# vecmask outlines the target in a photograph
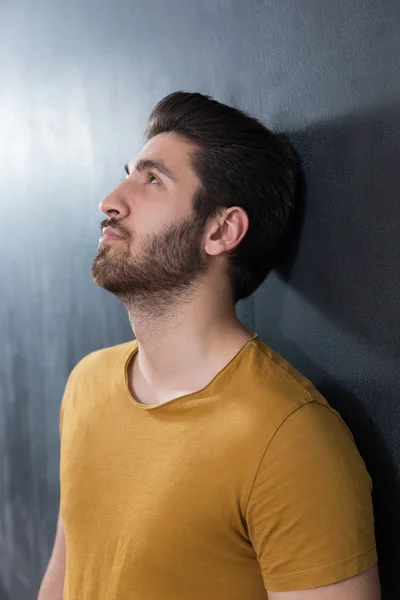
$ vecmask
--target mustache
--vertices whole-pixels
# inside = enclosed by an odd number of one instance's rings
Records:
[[[101,232],[104,227],[112,227],[116,232],[121,234],[128,238],[131,235],[129,230],[122,225],[119,221],[119,220],[113,217],[112,218],[103,220],[100,224],[100,226]]]

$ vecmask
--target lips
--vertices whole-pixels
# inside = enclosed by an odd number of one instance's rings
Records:
[[[124,240],[125,236],[118,234],[115,230],[108,226],[108,227],[103,228],[102,232],[101,241],[115,241]]]

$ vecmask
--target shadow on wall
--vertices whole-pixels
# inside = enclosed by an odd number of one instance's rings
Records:
[[[307,197],[314,200],[306,205],[306,230],[301,230],[301,245],[295,261],[290,261],[278,271],[298,291],[343,328],[394,358],[400,359],[400,346],[394,331],[400,332],[399,292],[400,226],[400,116],[399,107],[386,107],[379,112],[344,117],[340,120],[288,136],[300,154],[307,184]]]
[[[268,307],[268,339],[282,340],[285,357],[309,377],[334,408],[338,410],[352,431],[357,445],[372,478],[375,522],[383,600],[400,599],[400,581],[398,575],[400,527],[400,417],[399,399],[400,379],[400,276],[400,216],[399,201],[400,179],[400,110],[390,105],[375,112],[354,115],[301,132],[288,135],[300,156],[307,183],[306,200],[300,209],[299,220],[287,258],[276,274],[283,279],[338,330],[349,333],[364,350],[359,356],[346,356],[345,345],[333,346],[334,362],[354,361],[354,369],[349,380],[350,391],[340,379],[340,366],[337,380],[317,365],[280,330],[280,317],[285,298],[285,286],[280,286],[277,295],[274,288],[272,301],[266,289],[265,303]],[[317,343],[324,344],[320,331]],[[353,368],[352,363],[345,366],[347,372]]]

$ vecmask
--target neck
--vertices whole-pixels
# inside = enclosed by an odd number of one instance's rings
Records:
[[[154,394],[183,389],[191,390],[203,385],[228,363],[252,335],[237,319],[234,306],[228,296],[223,297],[211,294],[209,290],[195,289],[189,297],[187,293],[184,299],[174,300],[173,304],[165,301],[159,304],[162,308],[157,311],[150,301],[126,304],[133,331],[138,341],[138,352],[134,368],[134,378],[139,379],[142,389]]]

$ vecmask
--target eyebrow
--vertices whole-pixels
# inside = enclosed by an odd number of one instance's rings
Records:
[[[147,169],[155,169],[164,174],[173,181],[175,182],[176,178],[172,172],[165,164],[161,159],[142,158],[138,160],[134,167],[139,173]],[[129,176],[131,172],[130,163],[125,164],[125,170]]]

